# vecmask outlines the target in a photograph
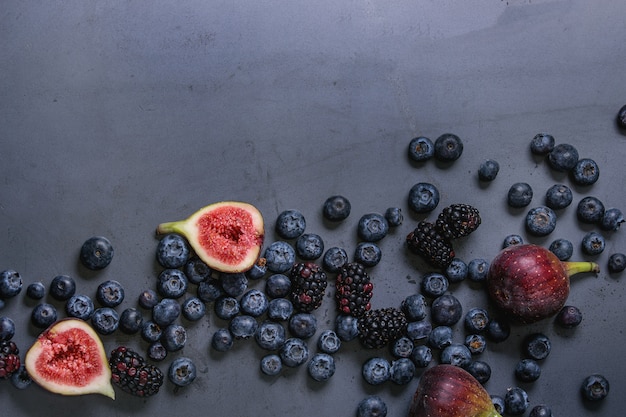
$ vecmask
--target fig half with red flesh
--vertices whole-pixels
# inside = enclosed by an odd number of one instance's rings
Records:
[[[111,373],[106,354],[100,338],[90,325],[82,320],[73,318],[66,318],[58,321],[40,334],[35,342],[25,355],[25,366],[28,373],[34,381],[44,388],[54,393],[71,396],[89,394],[100,394],[115,399],[115,393],[111,383]]]
[[[185,237],[198,256],[202,260],[211,268],[221,272],[230,273],[245,272],[253,266],[259,257],[264,238],[264,223],[263,218],[259,210],[249,203],[230,201],[224,201],[205,206],[184,220],[162,223],[157,228],[157,234],[178,233]]]
[[[559,312],[567,300],[570,290],[570,276],[585,272],[599,273],[599,266],[594,262],[582,262],[561,261],[549,250],[540,246],[532,244],[510,246],[502,250],[490,264],[487,280],[488,294],[497,307],[513,322],[520,324],[530,324],[551,317]]]

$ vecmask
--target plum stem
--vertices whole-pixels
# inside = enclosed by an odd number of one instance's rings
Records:
[[[563,265],[568,276],[570,277],[576,274],[586,272],[590,272],[599,273],[600,269],[598,264],[594,262],[589,262],[577,261],[575,262],[563,262]]]

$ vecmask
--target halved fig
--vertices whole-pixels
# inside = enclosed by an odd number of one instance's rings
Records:
[[[111,383],[111,373],[106,354],[100,338],[87,322],[74,318],[66,318],[56,322],[40,334],[25,356],[25,366],[28,373],[34,381],[44,388],[54,393],[66,395],[100,394],[115,399],[115,393]]]
[[[198,256],[210,267],[218,271],[229,273],[245,272],[251,268],[258,259],[263,244],[264,234],[264,225],[263,218],[259,210],[249,203],[230,201],[224,201],[205,206],[184,220],[162,223],[157,228],[157,234],[178,233],[185,237]]]

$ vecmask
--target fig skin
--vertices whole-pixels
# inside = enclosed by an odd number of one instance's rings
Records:
[[[100,338],[90,325],[81,319],[73,318],[65,318],[54,323],[40,334],[25,356],[25,367],[31,378],[40,386],[53,393],[70,396],[90,394],[100,394],[115,400],[115,392],[111,383],[111,373],[107,356]],[[75,355],[76,362],[67,359],[70,355]]]
[[[549,250],[540,246],[532,244],[512,245],[502,250],[491,263],[487,279],[487,289],[490,298],[501,311],[513,322],[517,324],[531,324],[556,315],[566,303],[570,290],[570,277],[575,274],[586,272],[599,273],[599,265],[593,262],[562,262]]]
[[[236,273],[245,272],[252,268],[259,258],[264,239],[264,223],[263,218],[259,210],[249,203],[233,201],[222,201],[201,208],[186,219],[172,222],[167,222],[159,224],[156,231],[157,235],[172,233],[177,233],[182,235],[186,238],[198,257],[214,270],[226,273]]]
[[[487,391],[473,376],[463,369],[457,366],[446,364],[440,364],[427,369],[421,376],[409,409],[408,417],[502,417],[496,410]]]

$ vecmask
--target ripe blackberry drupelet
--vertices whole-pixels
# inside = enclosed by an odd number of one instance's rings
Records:
[[[426,221],[420,221],[415,229],[407,235],[406,240],[409,249],[414,253],[420,256],[430,264],[439,268],[446,268],[454,258],[455,254],[451,244],[436,228],[434,224]]]
[[[15,342],[9,340],[5,340],[0,342],[0,379],[9,379],[13,373],[18,371],[21,364],[19,354],[19,350]]]
[[[379,309],[371,310],[365,313],[363,317],[359,319],[358,325],[360,342],[367,348],[381,348],[398,339],[405,333],[407,325],[407,320],[405,315],[400,309],[390,307]]]
[[[338,309],[342,314],[351,315],[358,318],[362,317],[371,307],[370,301],[373,294],[373,285],[363,265],[357,262],[353,262],[347,264],[340,269],[336,277],[336,291],[335,296]]]
[[[453,204],[443,209],[436,221],[435,225],[437,229],[446,239],[450,240],[466,236],[476,230],[481,223],[481,218],[478,209],[468,204]]]
[[[292,268],[290,276],[291,284],[291,293],[290,291],[291,300],[295,310],[302,312],[311,312],[318,308],[322,303],[327,286],[327,276],[320,266],[312,262],[296,263]]]
[[[111,352],[109,363],[112,374],[112,381],[124,391],[135,396],[144,397],[152,396],[158,392],[163,383],[164,376],[158,367],[145,363],[145,360],[137,353],[130,349],[123,346],[119,346]]]

